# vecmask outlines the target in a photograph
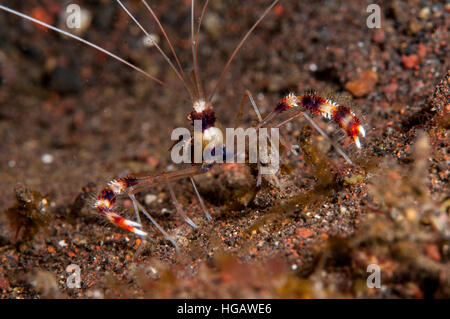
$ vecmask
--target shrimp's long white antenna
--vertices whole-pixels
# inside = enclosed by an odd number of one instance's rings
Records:
[[[196,64],[197,63],[195,54],[195,50],[194,29],[194,16],[195,12],[194,7],[195,0],[191,0],[191,40],[192,52],[194,68],[193,72],[193,76],[194,84],[196,88],[199,98],[203,98],[200,93],[200,89],[197,71]]]
[[[175,59],[179,69],[184,76],[184,72],[180,62],[172,44],[159,19],[150,6],[145,0],[141,0],[141,1],[145,6],[150,13],[160,29],[168,44],[172,54]],[[196,102],[193,99],[192,102]]]
[[[208,6],[210,0],[206,0],[201,13],[198,24],[195,39],[196,40],[192,39],[193,47],[193,54],[194,70],[196,78],[197,86],[200,87],[200,94],[204,99],[204,91],[202,87],[202,82],[200,76],[198,65],[198,46],[200,30],[206,10]],[[193,18],[194,14],[193,3],[192,5],[192,12],[191,17],[192,31],[194,27]]]
[[[165,85],[165,83],[149,74],[140,68],[136,66],[114,54],[104,49],[99,46],[84,39],[73,34],[53,26],[32,17],[9,8],[2,5],[0,5],[0,9],[20,17],[24,19],[35,23],[76,40],[85,44],[101,52],[106,54],[124,64],[137,71],[152,80],[163,86]]]
[[[209,96],[208,101],[212,100],[216,91],[220,85],[233,60],[245,42],[254,30],[258,25],[271,10],[279,1],[280,0],[276,0],[272,2],[272,3],[264,12],[260,17],[253,25],[245,35],[236,47],[222,71],[216,84]]]
[[[155,41],[153,44],[165,59],[181,81],[186,89],[192,100],[194,101],[194,97],[193,93],[191,89],[187,84],[185,80],[173,64],[169,58]],[[144,33],[148,38],[149,39],[151,39],[151,36],[143,27],[131,13],[124,5],[120,0],[116,0],[121,7]]]

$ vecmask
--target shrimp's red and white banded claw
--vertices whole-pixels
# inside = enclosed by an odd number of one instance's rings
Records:
[[[326,99],[316,94],[308,94],[298,97],[300,103],[304,108],[315,114],[319,114],[328,119],[332,120],[347,133],[347,135],[353,139],[357,147],[361,149],[361,144],[359,140],[359,135],[365,137],[365,131],[361,124],[359,119],[350,109],[350,108],[344,105],[340,105],[330,99]]]
[[[332,120],[344,130],[348,136],[352,138],[358,148],[361,148],[359,136],[365,137],[365,130],[361,124],[359,118],[352,112],[350,108],[344,105],[340,105],[330,99],[327,99],[313,93],[297,96],[291,92],[279,102],[275,108],[257,127],[261,127],[271,121],[275,116],[288,110],[300,107],[312,113],[321,115],[327,119]],[[300,111],[292,116],[286,121],[282,122],[282,126],[304,112]]]
[[[108,220],[115,225],[122,228],[134,233],[140,236],[147,236],[147,233],[141,230],[142,226],[141,224],[122,217],[114,211],[114,207],[118,196],[126,189],[134,185],[133,179],[125,178],[123,179],[113,180],[100,192],[94,205],[100,215],[104,216]]]

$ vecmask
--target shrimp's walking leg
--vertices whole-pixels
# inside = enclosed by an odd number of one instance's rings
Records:
[[[250,91],[246,90],[244,96],[248,96],[249,99],[258,118],[258,124],[256,127],[257,129],[261,128],[261,124],[263,121],[263,117],[262,119],[261,113]],[[257,181],[256,186],[259,187],[260,186],[262,182],[261,167],[261,163],[258,159],[258,170]],[[295,155],[295,151],[291,145],[290,145],[280,136],[279,138],[281,143],[286,149],[292,151]],[[278,186],[280,184],[278,179],[274,175],[275,181],[275,182]],[[270,141],[273,145],[271,138]]]
[[[186,221],[192,228],[196,229],[197,227],[195,223],[188,217],[182,208],[180,204],[176,198],[175,194],[172,187],[170,183],[168,181],[167,185],[169,189],[170,194],[175,206],[178,213],[184,221]]]
[[[192,183],[194,189],[198,200],[203,210],[208,221],[211,221],[212,219],[212,218],[205,205],[202,198],[199,193],[196,186],[194,179],[191,176],[190,179]]]
[[[135,206],[137,216],[139,217],[139,211],[143,213],[152,223],[164,236],[167,240],[171,242],[175,248],[178,253],[179,249],[174,239],[166,232],[164,230],[156,221],[147,211],[143,206],[143,205],[139,203],[133,194],[130,194],[129,196],[133,203],[134,208]]]
[[[251,93],[249,90],[246,90],[246,95],[247,95],[249,99],[258,118],[258,123],[261,123],[262,121],[262,117],[258,107],[255,102]],[[260,170],[261,164],[258,158],[258,164],[257,162],[258,170],[257,181],[256,186],[258,187],[260,186],[262,182],[261,169]]]
[[[351,165],[353,165],[353,163],[349,156],[327,135],[311,117],[306,113],[302,111],[295,113],[289,117],[287,119],[276,125],[277,128],[279,128],[301,115],[303,115],[308,122],[326,139],[330,142],[339,154]]]

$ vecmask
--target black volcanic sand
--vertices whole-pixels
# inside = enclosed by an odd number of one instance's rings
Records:
[[[173,184],[177,197],[190,217],[199,227],[195,230],[180,221],[166,188],[160,185],[136,196],[175,239],[182,250],[179,254],[148,221],[143,227],[151,234],[138,251],[139,238],[103,221],[92,208],[94,197],[109,180],[134,172],[155,173],[177,167],[170,159],[171,133],[175,127],[191,127],[186,118],[192,107],[181,83],[155,48],[144,46],[142,33],[118,6],[107,1],[78,1],[93,17],[83,37],[117,54],[166,82],[164,88],[102,53],[6,13],[0,13],[0,293],[2,298],[203,297],[279,297],[298,298],[354,297],[449,298],[449,160],[448,147],[449,109],[448,34],[450,6],[438,1],[380,1],[382,29],[367,28],[366,1],[282,1],[260,25],[234,61],[213,103],[219,120],[225,128],[233,126],[246,88],[253,93],[263,113],[267,114],[286,93],[316,90],[352,107],[366,129],[367,137],[362,139],[363,148],[359,150],[329,122],[315,118],[356,163],[350,165],[303,120],[296,120],[281,131],[286,141],[299,145],[298,154],[283,153],[281,171],[275,176],[264,176],[261,188],[255,186],[255,167],[236,165],[218,167],[195,179],[214,220],[206,221],[188,179]],[[207,92],[211,91],[223,67],[238,42],[270,1],[211,1],[200,35],[199,54],[200,75]],[[192,67],[189,1],[151,1],[189,74]],[[17,10],[62,26],[59,13],[65,10],[57,0],[43,0],[38,3],[14,4]],[[159,43],[168,54],[169,48],[140,1],[126,1],[130,9],[148,30],[159,37]],[[77,263],[81,270],[81,289],[68,289],[66,266]],[[369,264],[377,264],[381,270],[381,289],[369,289],[366,284]],[[255,123],[255,116],[248,101],[240,125],[245,128]],[[124,215],[132,217],[130,202],[124,199],[119,205]]]

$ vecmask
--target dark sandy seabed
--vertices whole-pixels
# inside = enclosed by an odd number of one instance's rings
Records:
[[[261,188],[255,186],[255,168],[244,165],[220,166],[195,179],[214,220],[206,221],[188,179],[174,184],[175,191],[186,212],[199,226],[197,231],[180,221],[166,188],[160,186],[137,195],[156,219],[174,237],[181,249],[180,255],[149,222],[144,227],[151,234],[139,255],[137,237],[103,221],[91,207],[96,194],[109,180],[134,172],[155,173],[175,167],[170,158],[170,132],[176,127],[191,127],[186,117],[191,107],[182,86],[156,49],[143,46],[143,35],[113,1],[76,1],[93,16],[82,36],[130,61],[167,82],[165,89],[116,61],[85,46],[0,11],[0,297],[5,298],[133,298],[137,297],[164,298],[247,297],[296,298],[364,297],[375,298],[450,298],[449,253],[449,159],[448,148],[449,110],[449,5],[442,1],[377,1],[382,11],[382,29],[369,29],[366,25],[368,1],[282,1],[260,25],[235,60],[213,104],[223,127],[233,126],[245,88],[254,94],[263,113],[267,114],[286,93],[314,89],[352,107],[366,129],[367,137],[362,139],[363,148],[359,150],[329,122],[316,118],[321,127],[334,137],[355,162],[352,167],[302,119],[281,130],[286,141],[299,145],[298,155],[283,153],[281,171],[275,176],[264,178]],[[199,61],[203,84],[209,92],[236,44],[270,1],[211,1],[200,36]],[[189,35],[189,1],[151,1],[172,40],[186,70],[192,69]],[[62,24],[59,13],[65,9],[59,0],[43,0],[35,2],[2,1],[7,5],[56,25]],[[126,1],[129,8],[150,31],[158,35],[161,46],[169,53],[167,45],[140,1]],[[66,266],[77,263],[81,270],[82,289],[68,289]],[[381,270],[381,289],[369,289],[366,284],[368,264],[378,264]],[[248,102],[240,126],[247,127],[256,122]],[[121,203],[124,215],[132,217],[129,200]]]

